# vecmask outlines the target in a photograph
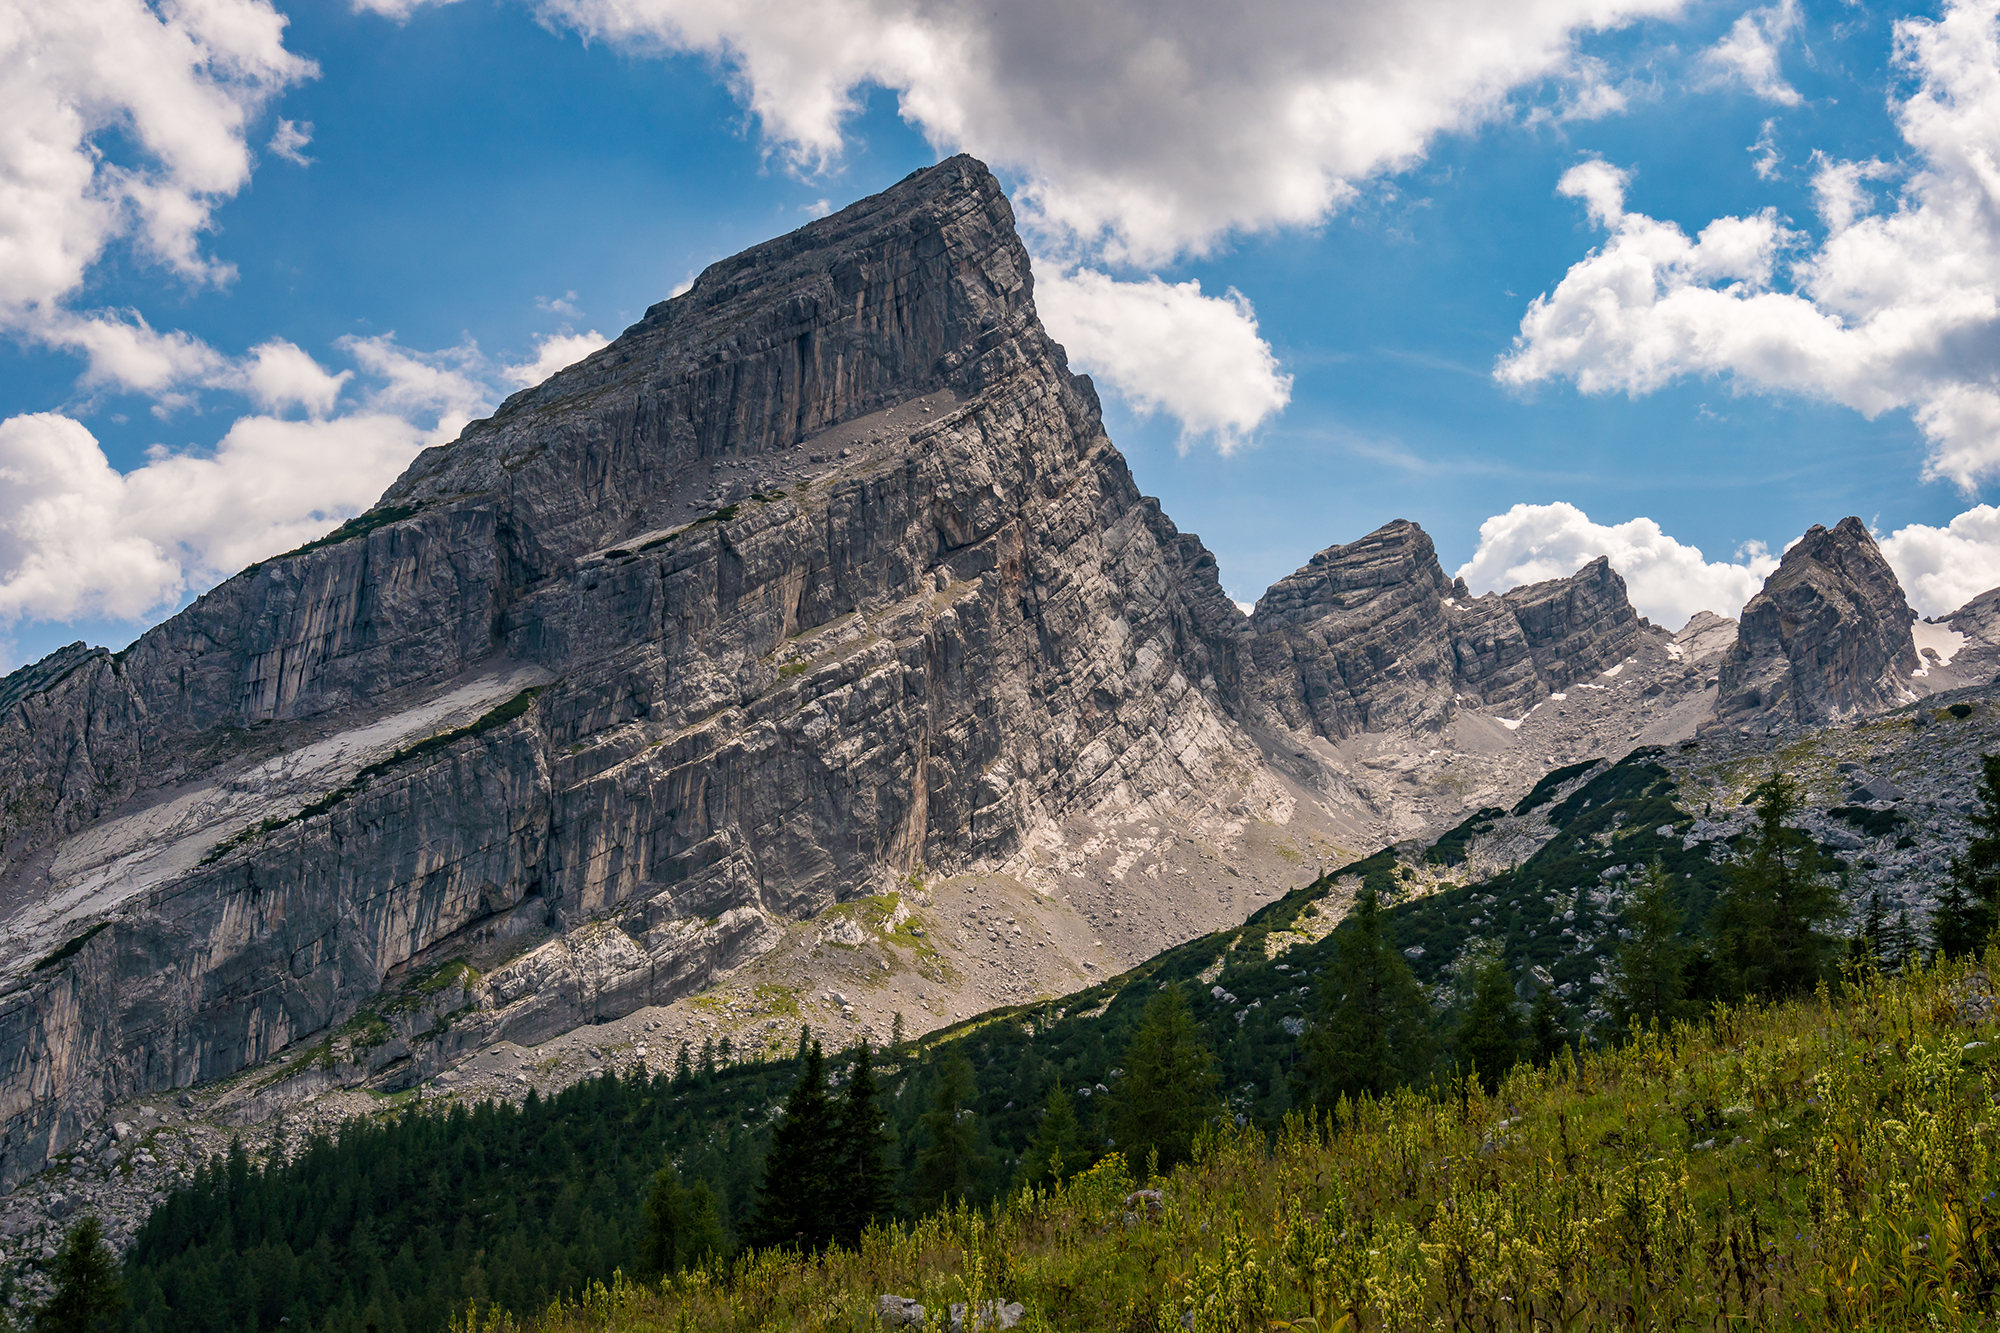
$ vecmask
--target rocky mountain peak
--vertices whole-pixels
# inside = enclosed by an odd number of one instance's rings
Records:
[[[1416,524],[1399,519],[1354,542],[1328,548],[1265,594],[1252,617],[1253,650],[1259,698],[1286,723],[1337,741],[1363,731],[1437,730],[1462,706],[1518,713],[1567,686],[1611,667],[1631,653],[1646,625],[1631,606],[1623,580],[1601,556],[1570,576],[1474,598],[1463,579],[1446,579],[1428,535]]]
[[[1735,645],[1722,663],[1715,725],[1755,734],[1848,718],[1884,709],[1913,697],[1907,682],[1920,665],[1910,628],[1917,617],[1866,525],[1851,515],[1831,529],[1815,524],[1788,552],[1740,617]]]

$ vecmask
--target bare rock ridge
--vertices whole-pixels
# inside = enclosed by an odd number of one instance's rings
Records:
[[[1252,616],[1252,649],[1260,701],[1287,724],[1338,741],[1358,733],[1405,728],[1436,732],[1463,706],[1521,714],[1545,698],[1622,661],[1645,634],[1666,639],[1633,611],[1621,577],[1600,557],[1572,576],[1473,599],[1461,581],[1446,579],[1429,536],[1415,524],[1399,519],[1352,543],[1327,548],[1263,595]]]
[[[1921,666],[1910,630],[1916,616],[1875,541],[1859,518],[1849,516],[1831,529],[1815,525],[1784,554],[1779,567],[1743,610],[1734,646],[1722,665],[1714,726],[1754,734],[1847,719],[1882,711],[1917,697],[1907,682]]]

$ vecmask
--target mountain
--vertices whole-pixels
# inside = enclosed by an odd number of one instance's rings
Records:
[[[1715,725],[1755,734],[1870,715],[1914,698],[1908,680],[1920,666],[1910,628],[1916,617],[1875,541],[1859,518],[1849,516],[1830,530],[1816,524],[1784,554],[1779,567],[1743,610],[1735,645],[1723,665]]]
[[[347,1115],[373,1093],[447,1089],[503,1070],[511,1088],[580,1078],[610,1045],[729,1038],[739,1051],[784,1049],[805,1025],[882,1038],[1079,990],[1207,931],[1233,927],[1322,871],[1510,807],[1550,772],[1688,741],[1730,699],[1722,746],[1763,744],[1759,730],[1888,706],[1915,665],[1902,595],[1857,520],[1795,546],[1736,637],[1732,622],[1700,616],[1676,635],[1642,620],[1604,559],[1568,577],[1478,597],[1442,571],[1429,536],[1407,521],[1325,550],[1242,613],[1223,592],[1213,556],[1141,493],[1103,427],[1096,394],[1036,319],[1029,259],[993,176],[962,156],[709,270],[610,344],[419,457],[374,508],[319,540],[241,572],[117,655],[76,645],[0,680],[0,1187],[103,1142],[105,1120],[184,1096],[220,1124]],[[1529,848],[1474,856],[1482,874]]]

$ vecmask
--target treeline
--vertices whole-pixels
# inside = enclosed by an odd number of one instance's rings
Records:
[[[1601,997],[1620,1025],[1686,1017],[1714,999],[1805,991],[1862,955],[1894,964],[1898,942],[1882,912],[1843,923],[1836,863],[1794,826],[1796,789],[1779,777],[1757,791],[1758,826],[1722,865],[1684,847],[1670,777],[1642,751],[1583,785],[1550,814],[1559,836],[1521,868],[1470,887],[1398,905],[1405,881],[1388,853],[1345,869],[1363,880],[1355,911],[1328,938],[1273,954],[1265,942],[1332,886],[1329,878],[1226,935],[1193,942],[1068,1003],[1001,1012],[919,1049],[824,1053],[807,1041],[792,1061],[728,1065],[682,1052],[672,1075],[607,1075],[545,1099],[398,1114],[259,1165],[236,1149],[177,1192],[150,1219],[125,1262],[126,1328],[151,1333],[432,1333],[468,1301],[525,1312],[594,1281],[703,1264],[749,1245],[821,1246],[851,1239],[864,1225],[1071,1174],[1116,1148],[1140,1170],[1182,1161],[1199,1126],[1219,1118],[1273,1129],[1287,1111],[1474,1071],[1489,1085],[1518,1061],[1545,1062],[1584,1038],[1580,1002]],[[1985,938],[2000,916],[2000,760],[1988,759],[1979,791],[1986,807],[1937,916],[1937,948]],[[1619,939],[1609,968],[1581,991],[1577,968],[1602,966],[1556,936],[1595,911],[1600,937]],[[1620,906],[1597,893],[1608,869],[1632,887]],[[1550,782],[1522,803],[1552,800]]]

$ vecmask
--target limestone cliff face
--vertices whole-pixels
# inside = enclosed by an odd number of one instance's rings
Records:
[[[0,682],[0,910],[10,910],[0,1009],[0,1183],[37,1167],[110,1100],[232,1074],[345,1019],[386,980],[477,943],[600,926],[581,962],[530,961],[490,980],[490,1034],[527,1040],[684,993],[762,946],[780,926],[893,875],[992,864],[1028,831],[1135,789],[1157,811],[1232,799],[1259,759],[1237,726],[1242,618],[1216,585],[1213,557],[1142,497],[1101,427],[1097,399],[1036,322],[1028,264],[1002,191],[979,163],[958,157],[799,232],[718,264],[611,344],[418,459],[373,512],[323,542],[241,573],[118,656],[77,649]]]
[[[1462,706],[1521,713],[1549,695],[1615,665],[1633,651],[1648,628],[1629,603],[1623,581],[1601,556],[1572,576],[1472,599],[1464,584],[1445,578],[1429,537],[1416,524],[1398,520],[1351,544],[1329,548],[1267,592],[1252,615],[1255,692],[1264,705],[1291,727],[1308,729],[1336,741],[1361,732],[1407,728],[1435,732]]]
[[[1755,734],[1861,716],[1909,700],[1908,678],[1919,666],[1910,628],[1916,617],[1868,529],[1857,517],[1847,517],[1831,530],[1815,524],[1784,556],[1779,567],[1742,611],[1735,645],[1721,667],[1715,725]]]

